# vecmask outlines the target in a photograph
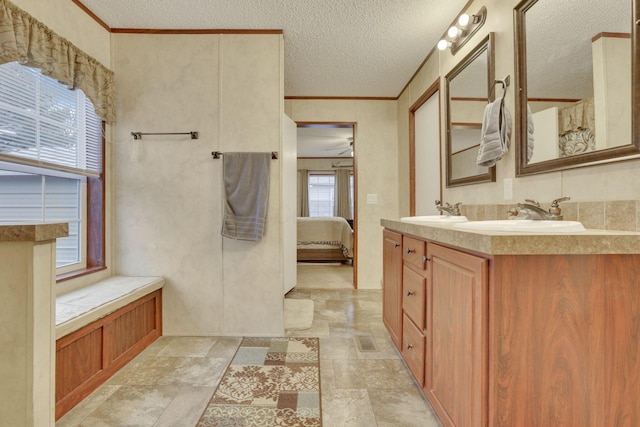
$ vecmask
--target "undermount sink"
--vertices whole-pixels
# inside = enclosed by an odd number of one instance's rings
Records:
[[[468,230],[487,231],[525,232],[548,233],[569,233],[582,232],[587,231],[580,222],[574,221],[550,220],[488,220],[486,221],[473,221],[454,225],[455,228]]]
[[[401,221],[408,222],[419,222],[442,223],[466,223],[468,220],[466,216],[454,215],[429,215],[425,216],[420,216],[404,217],[400,218]]]

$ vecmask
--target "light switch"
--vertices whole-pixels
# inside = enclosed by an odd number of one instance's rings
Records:
[[[377,204],[377,194],[367,194],[367,204]]]

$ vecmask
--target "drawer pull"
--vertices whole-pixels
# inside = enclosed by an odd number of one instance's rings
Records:
[[[394,247],[396,247],[396,248],[400,246],[400,244],[396,242],[395,244],[394,242]]]
[[[428,256],[423,256],[423,262],[427,262],[431,261],[431,258],[426,257]]]
[[[407,296],[410,296],[415,295],[415,292],[409,291],[407,291]]]
[[[407,254],[411,254],[416,252],[415,249],[413,249],[407,248]]]
[[[407,350],[409,350],[413,349],[413,345],[409,344],[407,344]]]

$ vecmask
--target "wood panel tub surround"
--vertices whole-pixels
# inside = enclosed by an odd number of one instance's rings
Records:
[[[56,341],[56,380],[55,415],[56,421],[147,347],[162,334],[162,290],[159,289],[134,301],[110,314],[95,321],[61,338]]]

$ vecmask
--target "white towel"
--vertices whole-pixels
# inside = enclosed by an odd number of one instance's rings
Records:
[[[511,120],[510,115],[504,104],[504,98],[500,98],[490,103],[485,108],[481,133],[481,140],[477,158],[477,164],[486,167],[491,167],[507,153],[511,131]]]
[[[264,233],[267,211],[269,193],[271,153],[227,153],[223,154],[223,174],[224,188],[226,197],[222,233],[224,237],[242,240],[260,241]]]

